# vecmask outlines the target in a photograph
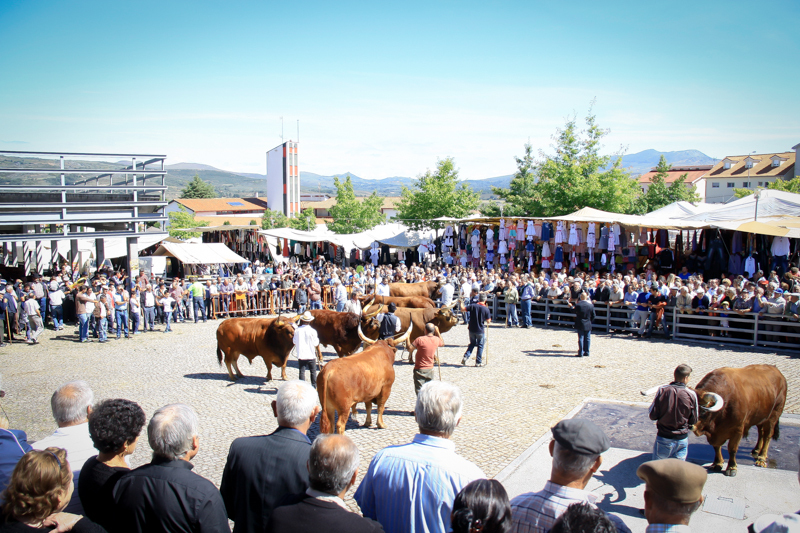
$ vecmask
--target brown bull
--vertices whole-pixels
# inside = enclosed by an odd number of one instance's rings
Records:
[[[412,283],[389,283],[390,296],[404,297],[415,296],[423,296],[429,298],[435,298],[435,293],[438,289],[438,283],[431,281],[426,282]]]
[[[294,327],[291,321],[280,317],[275,318],[233,318],[225,320],[220,324],[217,330],[217,355],[220,366],[224,360],[230,379],[235,381],[239,377],[244,377],[238,366],[238,359],[240,355],[245,356],[251,364],[255,357],[261,356],[267,367],[267,380],[271,381],[272,364],[281,367],[281,378],[286,380],[286,363],[293,346]]]
[[[716,452],[712,470],[721,471],[724,464],[721,448],[726,441],[729,457],[725,476],[735,476],[737,469],[736,456],[741,438],[746,438],[752,426],[758,427],[758,442],[751,453],[756,459],[756,466],[766,467],[770,439],[779,437],[779,419],[783,411],[787,393],[787,380],[776,367],[771,365],[752,365],[742,368],[721,368],[708,373],[695,388],[700,409],[700,418],[692,429],[697,436],[705,435]]]
[[[400,338],[374,341],[364,336],[358,329],[364,342],[371,345],[361,352],[346,358],[332,360],[325,365],[317,379],[317,388],[322,409],[320,419],[320,433],[330,433],[333,426],[337,411],[339,418],[335,425],[335,432],[343,435],[350,412],[356,418],[356,405],[361,402],[365,403],[366,414],[365,427],[369,427],[372,422],[371,411],[373,401],[377,406],[377,428],[386,428],[382,415],[395,378],[394,365],[396,346],[406,341],[410,332],[406,331]]]
[[[394,302],[397,307],[424,309],[422,308],[436,308],[436,302],[430,298],[422,296],[410,296],[404,297],[386,296],[364,295],[359,297],[363,305],[370,301],[369,306],[377,304],[382,304],[387,305]]]
[[[458,324],[458,320],[452,310],[453,305],[447,307],[428,309],[418,309],[400,308],[396,309],[395,314],[401,322],[401,331],[411,327],[411,332],[409,340],[406,345],[409,353],[409,362],[413,362],[413,354],[416,349],[412,343],[419,337],[425,335],[425,324],[432,323],[439,328],[440,332],[445,333]]]
[[[324,346],[332,346],[339,357],[347,356],[353,353],[358,349],[362,342],[358,334],[358,329],[360,325],[368,338],[377,339],[380,325],[373,317],[380,311],[380,307],[376,307],[374,312],[370,314],[366,313],[360,318],[355,313],[346,313],[329,310],[310,310],[315,319],[309,325],[316,330],[319,338],[320,344]]]

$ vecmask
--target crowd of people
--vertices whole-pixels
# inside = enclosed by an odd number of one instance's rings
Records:
[[[659,330],[667,337],[673,336],[674,321],[664,315],[666,309],[676,309],[693,334],[751,339],[755,315],[772,320],[761,327],[769,341],[799,344],[798,337],[782,336],[781,332],[800,334],[800,270],[793,264],[780,277],[777,271],[755,273],[750,279],[740,275],[705,280],[703,272],[691,272],[685,267],[678,273],[647,271],[640,273],[587,272],[563,269],[529,274],[443,265],[434,266],[394,265],[343,267],[324,262],[302,264],[278,265],[265,264],[249,265],[232,277],[182,280],[151,279],[143,273],[130,281],[123,271],[96,274],[92,279],[76,282],[67,270],[46,280],[37,274],[30,282],[0,280],[0,316],[7,330],[0,329],[0,347],[5,333],[11,338],[24,335],[27,342],[35,345],[46,325],[62,331],[65,321],[78,323],[79,340],[106,342],[109,333],[118,339],[156,330],[157,325],[170,332],[172,323],[235,316],[252,316],[319,309],[325,305],[338,311],[361,311],[361,302],[351,302],[351,295],[373,294],[390,296],[389,283],[435,281],[440,285],[433,295],[440,306],[461,302],[460,308],[478,301],[481,294],[499,298],[505,303],[506,325],[530,328],[537,313],[549,321],[543,303],[575,305],[584,292],[593,305],[608,306],[611,332],[624,332],[646,337]]]
[[[124,398],[96,401],[90,385],[80,380],[63,384],[52,394],[51,407],[58,430],[30,446],[23,431],[0,428],[0,481],[4,532],[62,531],[89,532],[230,532],[229,519],[234,525],[233,532],[386,532],[391,533],[630,532],[621,518],[598,509],[595,494],[584,489],[600,467],[611,442],[602,429],[586,419],[563,419],[552,428],[550,477],[541,490],[524,493],[510,500],[502,483],[488,478],[478,466],[456,453],[452,437],[463,415],[461,389],[447,382],[431,381],[421,387],[414,410],[418,430],[409,443],[382,448],[372,458],[353,496],[362,514],[351,511],[344,499],[359,479],[360,452],[347,435],[321,434],[312,441],[307,433],[321,411],[316,391],[304,381],[284,382],[271,405],[278,427],[272,434],[236,438],[231,444],[218,490],[213,482],[193,472],[192,460],[202,451],[199,415],[187,404],[170,404],[156,410],[148,421],[140,405]],[[647,532],[687,532],[690,518],[702,503],[706,469],[678,458],[661,459],[656,456],[638,467],[637,474],[644,484],[644,516],[649,523]],[[136,448],[146,422],[151,461],[131,470],[129,458]],[[798,523],[798,514],[756,520],[757,531],[789,531],[775,527]]]

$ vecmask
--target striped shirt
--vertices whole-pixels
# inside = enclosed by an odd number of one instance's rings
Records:
[[[646,533],[691,533],[691,528],[687,525],[659,524],[649,524],[646,529]]]
[[[548,533],[560,515],[564,513],[569,505],[577,503],[587,503],[595,507],[597,495],[584,490],[559,485],[548,480],[543,490],[536,493],[527,493],[516,497],[511,501],[512,515],[512,533]],[[630,533],[630,529],[616,516],[608,515],[620,533]]]
[[[445,533],[450,531],[450,514],[455,497],[462,488],[472,481],[487,477],[477,466],[455,453],[455,444],[448,439],[426,435],[417,434],[411,443],[384,448],[375,455],[364,478],[354,496],[364,516],[378,521],[387,533]]]

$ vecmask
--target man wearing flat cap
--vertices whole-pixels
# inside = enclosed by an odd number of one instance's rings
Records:
[[[549,450],[553,459],[550,478],[542,491],[523,494],[514,498],[511,502],[513,522],[511,533],[547,533],[571,504],[586,503],[594,507],[598,496],[584,489],[602,463],[601,454],[610,448],[610,441],[603,431],[592,422],[584,419],[568,419],[561,421],[552,428],[553,439],[550,443]],[[630,529],[616,516],[608,515],[620,533],[630,533]]]
[[[637,476],[645,481],[645,516],[648,522],[646,533],[690,533],[689,521],[693,513],[699,509],[703,501],[702,491],[707,478],[707,472],[703,467],[677,459],[671,458],[646,462],[637,468]]]

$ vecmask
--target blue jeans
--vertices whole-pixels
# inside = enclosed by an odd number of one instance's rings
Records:
[[[164,311],[165,318],[166,322],[165,332],[172,331],[170,327],[170,322],[172,317],[173,311]]]
[[[343,310],[345,303],[346,302],[337,302],[336,305],[336,310],[337,312],[341,312]]]
[[[591,330],[585,331],[578,331],[579,356],[590,356]]]
[[[142,329],[143,331],[149,329],[151,332],[154,329],[155,317],[156,312],[154,307],[144,307],[144,323]]]
[[[653,449],[653,460],[672,458],[676,458],[685,461],[688,453],[688,435],[682,439],[669,439],[658,436],[656,438]]]
[[[131,319],[132,323],[131,330],[131,334],[134,335],[139,331],[139,327],[141,322],[141,314],[139,313],[131,313]]]
[[[47,303],[47,297],[42,297],[37,300],[39,304],[40,308],[40,311],[43,324],[44,324],[46,319]]]
[[[79,335],[80,341],[88,340],[89,323],[91,316],[89,313],[78,314],[79,324]]]
[[[469,333],[469,338],[470,342],[464,356],[464,360],[469,360],[471,356],[473,348],[477,347],[477,351],[476,362],[478,365],[482,364],[482,359],[485,341],[485,334],[471,331]]]
[[[116,336],[118,340],[120,338],[124,328],[125,336],[127,337],[129,336],[128,313],[127,309],[125,310],[115,310],[116,323],[117,325],[116,332]]]
[[[62,305],[55,305],[51,307],[51,316],[52,314],[54,328],[57,329],[63,326],[63,309]]]
[[[506,303],[506,325],[519,325],[519,321],[517,313],[517,308],[515,303]]]
[[[531,316],[531,300],[520,300],[521,315],[522,325],[525,327],[529,327],[532,325]]]
[[[316,300],[318,301],[311,301],[310,304],[309,309],[311,310],[322,309],[322,304],[321,300]]]
[[[202,320],[205,322],[207,319],[206,315],[206,311],[204,299],[202,296],[194,296],[193,300],[194,320],[196,324],[200,318],[202,313]]]
[[[107,318],[99,318],[98,333],[100,341],[107,341]]]

